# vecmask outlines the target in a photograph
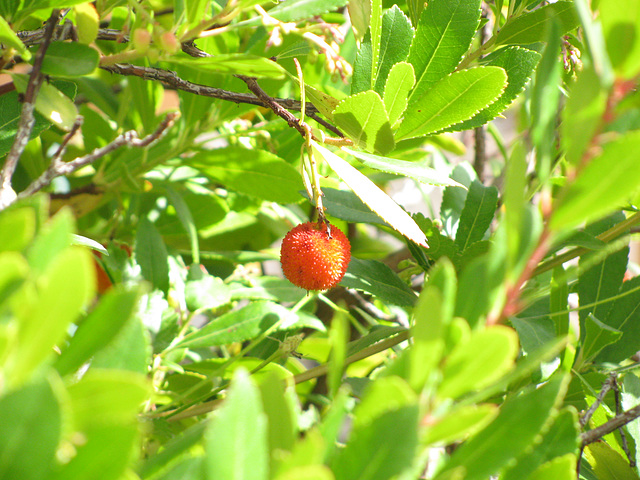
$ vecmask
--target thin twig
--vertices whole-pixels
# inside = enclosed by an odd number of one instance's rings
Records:
[[[41,69],[44,57],[51,41],[55,26],[59,18],[60,10],[54,9],[46,24],[43,39],[36,55],[24,97],[20,118],[14,142],[6,158],[4,166],[0,173],[0,211],[16,200],[16,194],[12,187],[12,178],[20,158],[30,138],[35,122],[34,114],[36,98],[43,81],[44,77],[41,73]]]
[[[604,436],[640,417],[640,405],[632,408],[615,417],[609,421],[580,435],[580,440],[583,447],[598,440]]]
[[[599,394],[594,402],[589,408],[581,417],[579,421],[581,427],[584,427],[590,420],[593,414],[600,405],[608,392],[614,387],[616,379],[616,374],[612,372],[603,385],[601,390]]]
[[[59,176],[68,175],[83,167],[92,163],[98,159],[125,145],[139,148],[148,146],[163,137],[166,132],[173,124],[180,114],[177,112],[172,112],[167,114],[156,130],[152,133],[141,139],[138,138],[136,131],[128,131],[120,135],[110,143],[104,147],[98,148],[89,154],[75,159],[69,162],[52,161],[48,169],[35,180],[23,191],[17,197],[22,198],[32,195],[41,189],[50,184],[53,179]]]

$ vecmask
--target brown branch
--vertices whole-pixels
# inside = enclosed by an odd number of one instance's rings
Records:
[[[23,191],[17,197],[22,198],[32,195],[41,189],[50,184],[53,179],[59,176],[68,175],[83,167],[92,163],[98,159],[125,145],[139,148],[148,146],[162,138],[167,131],[179,116],[179,112],[172,112],[167,114],[156,130],[152,133],[141,139],[138,138],[136,131],[128,131],[120,135],[110,143],[104,147],[98,148],[89,154],[75,159],[69,162],[62,162],[60,159],[64,147],[74,132],[73,128],[63,141],[63,144],[54,157],[48,169],[35,180]],[[81,122],[77,121],[74,125],[75,129],[79,128]]]
[[[59,18],[60,10],[54,9],[46,23],[42,41],[36,55],[25,93],[19,122],[14,142],[6,158],[4,166],[0,173],[0,211],[16,200],[16,194],[12,187],[12,178],[20,158],[30,138],[35,122],[34,114],[36,98],[43,81],[44,77],[41,73],[41,69],[45,54],[51,42],[55,27]]]
[[[640,405],[639,405],[624,412],[605,423],[599,426],[581,434],[580,439],[582,447],[583,447],[598,440],[604,436],[640,417]]]

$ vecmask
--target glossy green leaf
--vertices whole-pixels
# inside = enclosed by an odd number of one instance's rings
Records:
[[[467,392],[479,390],[497,380],[513,368],[518,351],[518,338],[516,332],[509,328],[500,326],[494,326],[489,328],[474,331],[468,340],[457,345],[445,361],[442,382],[438,390],[438,395],[443,398],[456,398]]]
[[[61,409],[52,384],[48,381],[42,380],[36,383],[28,384],[20,389],[11,391],[0,398],[0,468],[0,478],[4,479],[37,480],[49,477],[60,439],[62,427]]]
[[[266,58],[248,54],[220,54],[214,56],[203,58],[171,58],[164,60],[171,64],[187,66],[207,74],[228,74],[243,75],[251,77],[264,78],[282,79],[284,75],[283,69],[276,63]]]
[[[546,40],[547,30],[551,22],[555,20],[559,23],[560,29],[560,34],[564,34],[569,31],[578,26],[578,17],[574,9],[573,2],[565,1],[559,1],[555,3],[546,5],[532,11],[516,17],[503,26],[496,37],[496,45],[511,44],[525,45]]]
[[[267,417],[269,448],[272,455],[276,452],[289,451],[293,448],[296,438],[298,428],[295,408],[297,408],[295,396],[291,390],[285,392],[285,385],[276,373],[270,373],[259,385],[264,411]]]
[[[47,120],[63,130],[70,130],[75,121],[78,116],[78,112],[74,103],[51,83],[43,82],[38,93],[35,104],[36,110]],[[17,91],[21,93],[25,93],[28,82],[27,75],[11,74],[12,78]]]
[[[64,42],[54,41],[50,45],[47,51],[42,64],[42,72],[46,74],[57,76],[67,76],[71,77],[91,74],[95,70],[98,65],[99,59],[99,54],[95,49],[83,44],[75,42]]]
[[[437,444],[449,444],[460,441],[482,429],[496,417],[499,411],[497,406],[490,404],[479,405],[463,406],[456,408],[449,412],[442,418],[438,418],[435,423],[426,427],[420,439],[422,445]]]
[[[497,207],[498,197],[498,189],[492,186],[486,187],[476,180],[470,184],[465,201],[464,207],[461,213],[460,220],[455,239],[456,246],[462,251],[466,249],[472,244],[478,241],[482,240],[493,219]]]
[[[392,127],[400,120],[408,104],[408,96],[415,82],[415,77],[412,65],[405,62],[399,62],[392,67],[388,75],[383,98],[384,105],[389,117],[389,121]]]
[[[483,480],[497,473],[515,457],[531,446],[532,442],[536,439],[552,417],[566,390],[567,378],[558,376],[541,387],[527,389],[522,394],[509,397],[502,406],[496,419],[457,449],[451,457],[443,466],[437,480],[445,478],[446,472],[463,466],[467,473],[464,480]]]
[[[573,165],[579,165],[582,161],[585,152],[591,143],[594,134],[599,126],[607,104],[607,91],[593,65],[587,63],[579,74],[574,82],[569,85],[568,97],[561,113],[562,119],[560,126],[561,138],[564,147],[566,159]]]
[[[196,348],[215,346],[245,341],[256,337],[277,325],[282,328],[296,321],[297,317],[287,309],[275,303],[261,301],[251,303],[240,309],[229,312],[217,318],[199,330],[188,335],[175,346]]]
[[[422,183],[441,186],[454,186],[464,188],[464,186],[453,180],[448,176],[443,174],[432,168],[412,162],[400,160],[388,157],[384,157],[343,148],[343,151],[353,156],[366,166],[371,168],[389,173],[392,173],[412,178]]]
[[[561,457],[556,458],[542,465],[528,477],[528,480],[545,480],[553,478],[555,480],[573,480],[576,476],[576,466],[577,458],[575,454],[568,454]]]
[[[143,374],[148,373],[148,367],[151,361],[151,352],[149,334],[146,328],[139,317],[134,315],[120,330],[114,338],[94,355],[91,361],[91,368],[115,369]]]
[[[625,359],[630,358],[633,354],[637,352],[637,344],[635,340],[640,334],[640,277],[636,277],[628,281],[624,282],[620,291],[620,297],[616,299],[604,323],[622,333],[622,338],[611,345],[605,347],[596,357],[596,361],[603,362],[621,362]]]
[[[394,229],[419,245],[428,246],[424,234],[409,215],[385,193],[365,176],[343,159],[313,141],[312,146],[314,154],[324,159],[334,171],[354,192],[367,205]]]
[[[334,123],[360,147],[368,151],[374,151],[381,154],[387,153],[393,149],[395,145],[388,116],[381,98],[376,92],[368,91],[348,97],[340,102],[333,112]]]
[[[407,57],[413,36],[413,29],[409,20],[396,4],[393,7],[386,11],[382,19],[382,30],[381,34],[379,58],[377,68],[375,75],[373,89],[382,96],[392,67],[399,62],[403,62]]]
[[[585,459],[589,462],[593,471],[597,476],[598,480],[637,480],[640,478],[635,469],[630,466],[628,460],[606,443],[601,441],[592,443],[586,446],[584,452]]]
[[[409,306],[414,304],[417,298],[413,292],[397,275],[391,268],[380,262],[373,260],[363,260],[353,257],[350,262],[349,267],[345,276],[341,282],[342,286],[359,290],[372,294],[384,301],[397,305],[404,306]]]
[[[367,90],[373,89],[376,79],[376,74],[379,66],[382,29],[382,0],[371,0],[371,10],[369,30],[369,35],[371,43],[371,63],[369,66],[369,87]]]
[[[96,426],[135,425],[143,401],[147,399],[151,386],[145,375],[117,370],[108,370],[90,369],[79,381],[69,386],[68,391],[74,419],[78,428],[90,428]],[[101,412],[97,416],[96,412]]]
[[[298,20],[310,18],[319,15],[335,10],[346,5],[348,0],[290,0],[292,1],[283,2],[269,10],[269,15],[283,22],[290,22]]]
[[[417,391],[422,391],[426,382],[432,380],[444,353],[447,333],[452,318],[455,305],[456,279],[454,267],[448,259],[442,258],[430,270],[428,282],[424,286],[414,310],[414,319],[412,327],[413,346],[410,352],[410,370],[409,379],[412,387]]]
[[[604,145],[602,153],[591,160],[573,182],[568,187],[566,193],[562,198],[550,221],[550,225],[553,229],[568,230],[584,222],[588,222],[601,217],[624,205],[631,195],[640,188],[640,172],[634,167],[636,158],[633,153],[640,147],[640,134],[636,132],[631,132]]]
[[[136,310],[140,293],[138,289],[128,289],[119,284],[108,290],[95,308],[79,326],[67,347],[57,359],[54,365],[61,375],[66,375],[75,371],[85,362],[89,360],[94,354],[109,343],[129,320]]]
[[[579,264],[581,268],[578,285],[578,293],[581,305],[593,305],[593,307],[581,309],[578,314],[582,323],[590,313],[602,322],[607,318],[613,306],[613,302],[608,302],[607,299],[617,295],[622,285],[628,262],[629,246],[611,253],[605,257],[597,258],[598,252],[592,252],[581,256]],[[618,223],[624,220],[625,216],[621,211],[587,227],[586,231],[593,235],[597,235],[611,228]],[[584,338],[584,328],[581,328],[581,338]],[[594,258],[602,260],[594,264]]]
[[[204,273],[201,278],[193,279],[188,279],[185,286],[185,299],[187,304],[187,308],[192,311],[200,309],[214,309],[227,304],[231,301],[231,290],[219,277],[215,277]],[[197,269],[198,265],[192,265],[191,269]]]
[[[236,146],[208,151],[203,151],[190,159],[190,163],[200,169],[204,174],[230,188],[254,197],[285,204],[299,201],[300,197],[298,193],[303,187],[302,181],[299,171],[284,160],[265,150],[250,150]]]
[[[636,76],[640,70],[640,43],[638,36],[640,29],[640,4],[634,0],[623,0],[614,2],[610,0],[603,0],[598,5],[599,15],[606,44],[608,56],[615,71],[623,78],[630,79]]]
[[[232,284],[228,286],[232,300],[246,299],[259,300],[268,300],[278,302],[290,302],[295,303],[299,301],[307,295],[307,291],[294,285],[286,279],[273,277],[263,276],[252,281],[251,285]]]
[[[162,237],[152,223],[144,217],[139,223],[136,235],[135,248],[135,259],[141,270],[142,276],[156,288],[166,293],[169,288],[169,278],[168,255],[167,250]]]
[[[616,343],[622,335],[622,332],[600,321],[592,315],[589,315],[581,325],[584,325],[585,334],[582,347],[579,352],[575,367],[578,370],[589,364],[604,348]]]
[[[350,190],[338,190],[330,188],[323,188],[322,190],[324,195],[323,202],[328,214],[334,217],[351,222],[387,225],[384,221],[369,208],[357,195]]]
[[[505,72],[502,68],[489,66],[490,67],[478,67],[455,72],[447,76],[434,85],[407,108],[404,119],[397,133],[396,140],[418,137],[430,134],[467,120],[499,98],[507,84],[507,77]]]
[[[258,389],[245,371],[239,370],[235,376],[223,405],[209,425],[205,437],[206,458],[205,463],[205,478],[211,480],[223,478],[230,480],[267,480],[269,466],[267,421],[262,405]]]
[[[467,51],[476,32],[480,16],[480,0],[432,0],[422,12],[415,36],[409,53],[408,62],[413,65],[416,78],[416,85],[410,97],[409,104],[419,103],[424,104],[422,100],[437,83],[453,71]]]
[[[31,57],[31,53],[29,51],[24,45],[13,31],[11,27],[7,22],[3,16],[0,16],[0,43],[5,45],[16,49],[18,54],[22,56],[24,60],[29,61]]]
[[[336,480],[385,480],[396,476],[411,467],[417,442],[416,426],[418,421],[418,406],[406,406],[382,414],[362,427],[351,432],[351,437],[344,449],[338,453],[331,464]]]
[[[529,478],[532,473],[539,470],[544,471],[545,462],[549,462],[559,458],[564,458],[568,455],[573,457],[573,470],[575,478],[575,455],[577,455],[580,430],[576,411],[572,408],[564,408],[560,412],[542,438],[530,452],[526,452],[518,458],[515,464],[510,468],[506,469],[500,480],[519,480],[525,478]],[[554,475],[548,478],[556,478]]]
[[[468,189],[471,184],[477,177],[476,173],[470,165],[464,163],[456,166],[450,174],[450,178],[465,186],[467,189],[453,188],[448,187],[444,189],[442,202],[440,208],[440,216],[443,226],[443,232],[453,238],[458,227],[460,216],[464,207],[466,198],[468,193]]]
[[[69,247],[54,257],[39,279],[37,294],[32,290],[27,290],[32,296],[21,301],[22,305],[16,312],[18,323],[18,341],[14,348],[11,360],[5,366],[5,375],[9,384],[17,384],[25,382],[33,371],[54,354],[53,348],[64,338],[71,322],[75,320],[94,294],[94,266],[89,252],[78,247]],[[25,291],[20,295],[29,295]]]
[[[36,217],[33,209],[26,207],[14,208],[4,211],[0,217],[0,236],[3,240],[0,244],[0,252],[9,251],[22,251],[30,242],[35,234],[36,224]]]
[[[191,248],[191,252],[193,256],[193,263],[198,264],[200,263],[200,258],[198,238],[196,225],[190,210],[187,204],[180,194],[173,188],[169,185],[167,188],[167,193],[172,205],[174,206],[178,218],[189,238]]]
[[[540,56],[538,52],[515,46],[503,48],[483,58],[483,65],[500,67],[504,69],[507,75],[507,85],[501,96],[493,103],[476,114],[471,119],[454,126],[450,130],[468,130],[485,124],[497,117],[511,104],[524,89],[539,62]]]

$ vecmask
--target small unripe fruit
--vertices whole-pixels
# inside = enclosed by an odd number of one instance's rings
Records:
[[[328,228],[324,222],[315,223],[307,222],[297,226],[287,233],[282,243],[281,252],[281,262],[284,275],[293,284],[307,290],[326,290],[332,288],[340,282],[346,272],[350,259],[350,243],[342,231],[334,227]]]

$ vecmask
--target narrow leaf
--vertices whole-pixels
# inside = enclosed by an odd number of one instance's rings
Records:
[[[444,78],[416,101],[408,107],[404,119],[397,133],[396,140],[418,137],[439,131],[468,119],[493,102],[501,95],[507,83],[506,72],[500,67],[477,67],[456,72]]]
[[[365,176],[343,159],[313,141],[312,147],[315,154],[323,158],[342,180],[375,212],[397,231],[419,245],[427,246],[427,241],[425,236],[412,218],[385,193]]]
[[[276,63],[264,57],[246,54],[221,54],[210,57],[202,58],[169,58],[164,61],[178,65],[183,65],[208,74],[220,73],[231,74],[278,79],[282,79],[284,75],[283,69]]]
[[[497,205],[498,197],[498,190],[494,186],[486,187],[477,181],[473,181],[470,186],[461,215],[455,241],[460,251],[463,251],[472,244],[482,239],[494,216]]]
[[[269,459],[268,453],[267,420],[262,407],[259,391],[245,371],[239,370],[236,374],[224,403],[210,424],[205,435],[205,478],[211,480],[225,479],[230,480],[267,480]]]
[[[156,288],[166,293],[169,288],[169,278],[168,255],[167,250],[162,237],[152,223],[144,217],[139,223],[136,235],[135,250],[135,257],[136,261],[140,267],[143,277],[151,283]]]
[[[378,65],[380,53],[380,46],[382,30],[382,0],[371,0],[370,32],[371,44],[371,72],[369,76],[370,80],[369,88],[373,89],[376,79],[376,74],[378,69]]]
[[[343,148],[343,151],[353,156],[366,166],[371,168],[389,173],[392,173],[412,178],[422,183],[441,186],[452,186],[466,188],[448,176],[439,172],[435,169],[412,162],[374,155]]]
[[[29,51],[14,32],[11,27],[7,22],[4,17],[0,16],[0,42],[8,46],[15,48],[20,55],[22,56],[24,60],[29,61],[31,57],[31,53]]]
[[[417,298],[415,294],[397,275],[391,268],[380,262],[373,260],[361,260],[357,258],[352,258],[345,276],[341,282],[342,285],[348,288],[352,288],[372,294],[383,301],[402,306],[410,306],[414,304]]]
[[[401,117],[407,107],[408,101],[408,95],[415,82],[415,77],[412,66],[405,62],[399,62],[392,67],[388,75],[383,99],[385,108],[388,114],[390,123],[393,127]]]
[[[413,38],[413,29],[409,20],[396,4],[385,12],[382,21],[382,27],[378,67],[375,73],[373,89],[381,95],[383,94],[388,75],[392,67],[396,64],[405,60],[409,52],[409,47]]]

